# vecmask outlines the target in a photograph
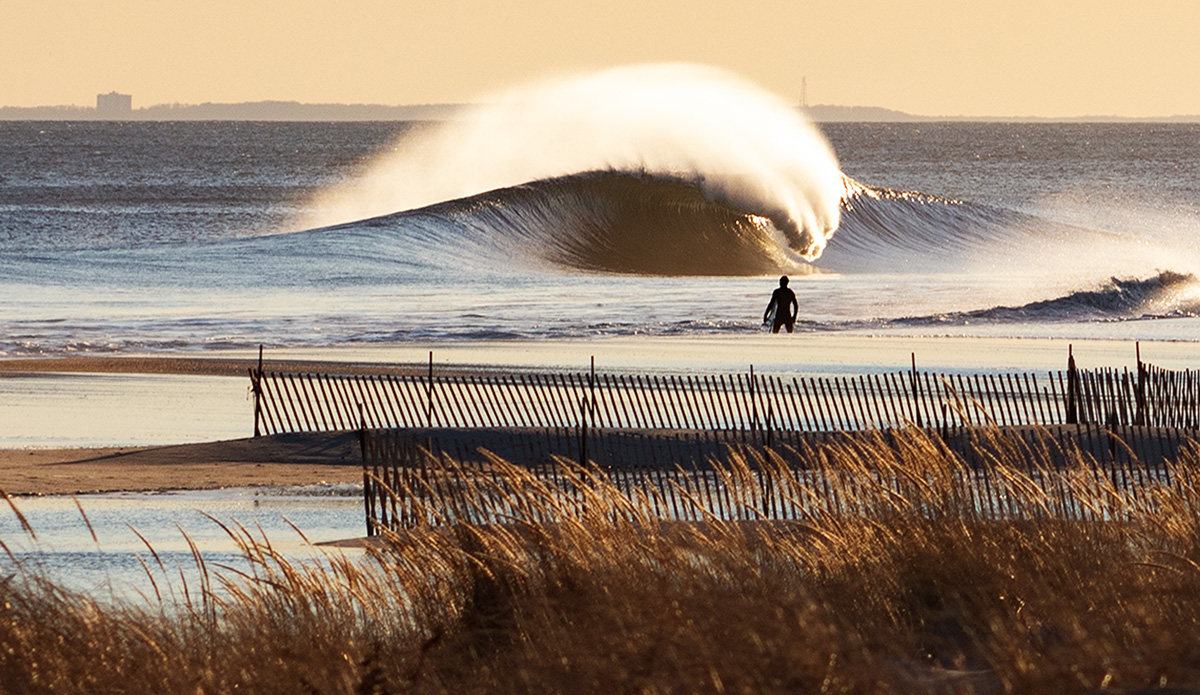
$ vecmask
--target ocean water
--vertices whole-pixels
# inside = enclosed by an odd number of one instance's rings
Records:
[[[1200,124],[808,124],[791,107],[745,97],[729,112],[710,113],[693,93],[671,94],[671,106],[635,109],[619,118],[584,98],[563,109],[562,85],[538,93],[551,106],[471,115],[456,123],[0,122],[0,356],[214,350],[257,346],[307,348],[623,336],[733,336],[760,332],[763,309],[779,274],[788,274],[801,305],[796,339],[815,332],[1200,341]],[[693,91],[722,98],[731,87],[700,81]],[[606,99],[625,85],[590,88]]]
[[[168,605],[183,606],[188,590],[194,598],[204,579],[192,548],[208,563],[207,570],[215,575],[234,576],[228,569],[248,573],[253,571],[231,534],[268,542],[278,552],[296,562],[318,562],[324,553],[310,544],[360,537],[366,534],[360,489],[350,486],[323,485],[300,488],[268,488],[148,493],[115,493],[66,497],[26,497],[15,502],[32,532],[28,533],[6,503],[0,510],[0,538],[8,551],[0,555],[0,572],[10,579],[29,575],[51,577],[63,587],[104,599],[118,599],[153,608],[159,606],[159,596]]]

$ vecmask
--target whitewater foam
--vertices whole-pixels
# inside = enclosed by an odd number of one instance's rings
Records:
[[[466,110],[456,120],[405,135],[360,178],[325,192],[312,207],[319,212],[304,221],[310,227],[334,225],[421,207],[534,181],[594,171],[616,171],[669,176],[697,183],[709,198],[771,221],[771,232],[784,254],[806,261],[819,256],[838,225],[844,186],[836,156],[822,135],[790,104],[724,71],[694,65],[667,64],[628,67],[537,82],[480,100],[485,105]]]

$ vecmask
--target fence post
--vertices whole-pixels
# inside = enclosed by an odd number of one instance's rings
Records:
[[[588,377],[589,395],[582,396],[580,403],[581,438],[580,443],[580,465],[584,467],[588,466],[588,438],[589,418],[594,426],[595,418],[595,358],[591,355],[590,364],[590,371]]]
[[[581,467],[587,467],[587,449],[588,429],[587,404],[588,398],[585,396],[580,399],[580,453],[579,462]]]
[[[756,397],[756,389],[754,369],[751,363],[749,373],[749,394],[751,409],[751,417],[750,426],[752,435],[757,437],[758,429],[757,404]]]
[[[1079,421],[1077,401],[1079,397],[1079,377],[1073,355],[1073,346],[1069,344],[1067,375],[1067,397],[1066,424],[1078,424]]]
[[[915,352],[910,353],[911,359],[911,383],[913,394],[913,406],[916,417],[916,425],[919,429],[923,427],[923,422],[921,412],[922,400],[920,394],[918,383],[918,376],[915,359]]]
[[[431,350],[429,353],[427,385],[427,406],[426,410],[427,428],[432,429],[433,397],[433,353]]]
[[[364,509],[366,517],[367,534],[368,538],[377,534],[374,523],[374,497],[373,482],[370,475],[368,463],[367,440],[365,421],[362,415],[362,404],[359,402],[360,424],[358,435],[360,453],[363,463],[363,479]]]
[[[261,436],[262,402],[263,353],[263,347],[260,343],[259,349],[257,369],[253,374],[252,385],[254,405],[254,429],[253,436],[257,438]]]
[[[1136,359],[1137,369],[1135,388],[1135,413],[1133,425],[1142,426],[1147,425],[1146,411],[1146,383],[1148,374],[1144,364],[1141,359],[1140,354],[1140,342],[1135,342]]]

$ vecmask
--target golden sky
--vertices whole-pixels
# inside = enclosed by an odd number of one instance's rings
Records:
[[[96,93],[114,90],[134,95],[134,105],[270,100],[392,104],[464,102],[531,77],[645,62],[687,61],[724,67],[796,103],[805,77],[811,104],[871,105],[931,116],[1163,116],[1200,113],[1200,0],[605,0],[588,3],[551,0],[0,0],[0,106],[93,105]]]

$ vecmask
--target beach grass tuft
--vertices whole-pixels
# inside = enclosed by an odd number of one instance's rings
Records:
[[[667,523],[653,512],[652,494],[620,488],[601,470],[560,463],[560,475],[575,481],[570,495],[524,468],[493,459],[508,483],[485,491],[486,480],[468,480],[494,508],[512,512],[502,522],[438,524],[385,533],[362,552],[332,551],[322,559],[289,558],[257,529],[223,525],[248,565],[214,566],[195,550],[201,580],[173,589],[157,561],[144,564],[156,591],[141,602],[113,603],[66,591],[33,568],[17,566],[0,581],[0,692],[7,693],[736,693],[880,693],[1131,692],[1200,688],[1200,461],[1190,449],[1180,457],[1169,480],[1148,478],[1137,495],[1123,494],[1081,455],[1054,469],[1032,467],[994,434],[979,444],[995,462],[996,480],[1012,501],[1007,515],[981,514],[961,485],[962,458],[915,428],[899,434],[903,444],[861,441],[824,451],[818,477],[778,466],[772,471],[796,504],[830,494],[858,502],[839,515],[812,513],[793,521],[707,519]],[[773,464],[732,452],[719,468],[731,495],[754,496],[746,470]],[[1092,521],[1054,513],[1067,495],[1095,513]],[[444,475],[466,475],[461,465],[442,459]]]

